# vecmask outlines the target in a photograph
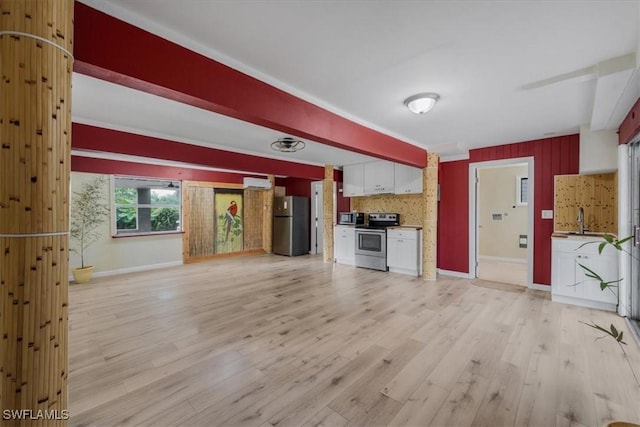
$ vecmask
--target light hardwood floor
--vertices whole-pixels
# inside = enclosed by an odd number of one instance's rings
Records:
[[[263,255],[186,265],[169,269],[98,279],[91,284],[70,287],[70,425],[227,426],[512,426],[599,426],[612,418],[640,422],[640,392],[619,347],[610,339],[597,339],[599,333],[578,322],[614,323],[625,330],[629,360],[640,375],[640,351],[622,319],[610,313],[553,303],[544,291],[509,292],[472,285],[468,280],[442,277],[432,283],[408,276],[323,263],[320,256],[287,257]]]
[[[479,258],[478,263],[478,268],[477,273],[479,278],[490,281],[497,281],[516,285],[527,286],[527,271],[528,267],[527,263],[500,261]]]

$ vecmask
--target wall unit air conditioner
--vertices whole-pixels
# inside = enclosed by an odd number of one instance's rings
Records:
[[[243,180],[243,188],[251,188],[270,189],[271,187],[271,181],[268,179],[255,178],[249,177],[245,177]]]

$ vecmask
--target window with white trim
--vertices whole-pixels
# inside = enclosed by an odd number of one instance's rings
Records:
[[[181,231],[181,181],[175,181],[147,178],[114,176],[113,195],[114,206],[113,213],[114,235],[118,236],[127,235],[177,232]]]
[[[524,176],[516,176],[516,206],[526,206],[528,203],[528,177]]]

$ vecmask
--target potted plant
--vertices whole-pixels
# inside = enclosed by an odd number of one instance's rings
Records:
[[[79,191],[73,192],[71,204],[70,231],[70,238],[74,243],[70,250],[80,254],[81,266],[78,268],[72,268],[75,283],[85,283],[90,281],[94,266],[85,266],[85,251],[89,246],[97,241],[101,235],[99,228],[107,219],[109,215],[109,209],[103,195],[103,189],[105,181],[104,177],[100,176],[92,180],[83,183]]]

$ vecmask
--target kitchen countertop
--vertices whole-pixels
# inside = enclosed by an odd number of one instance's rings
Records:
[[[605,235],[609,235],[615,238],[617,238],[616,234],[610,233],[603,233],[587,232],[581,235],[575,232],[555,232],[550,236],[553,238],[561,238],[575,240],[596,240],[601,238]]]
[[[410,230],[408,229],[417,230],[422,230],[422,226],[416,225],[402,225],[400,226],[392,226],[387,228],[390,229],[405,229]]]

